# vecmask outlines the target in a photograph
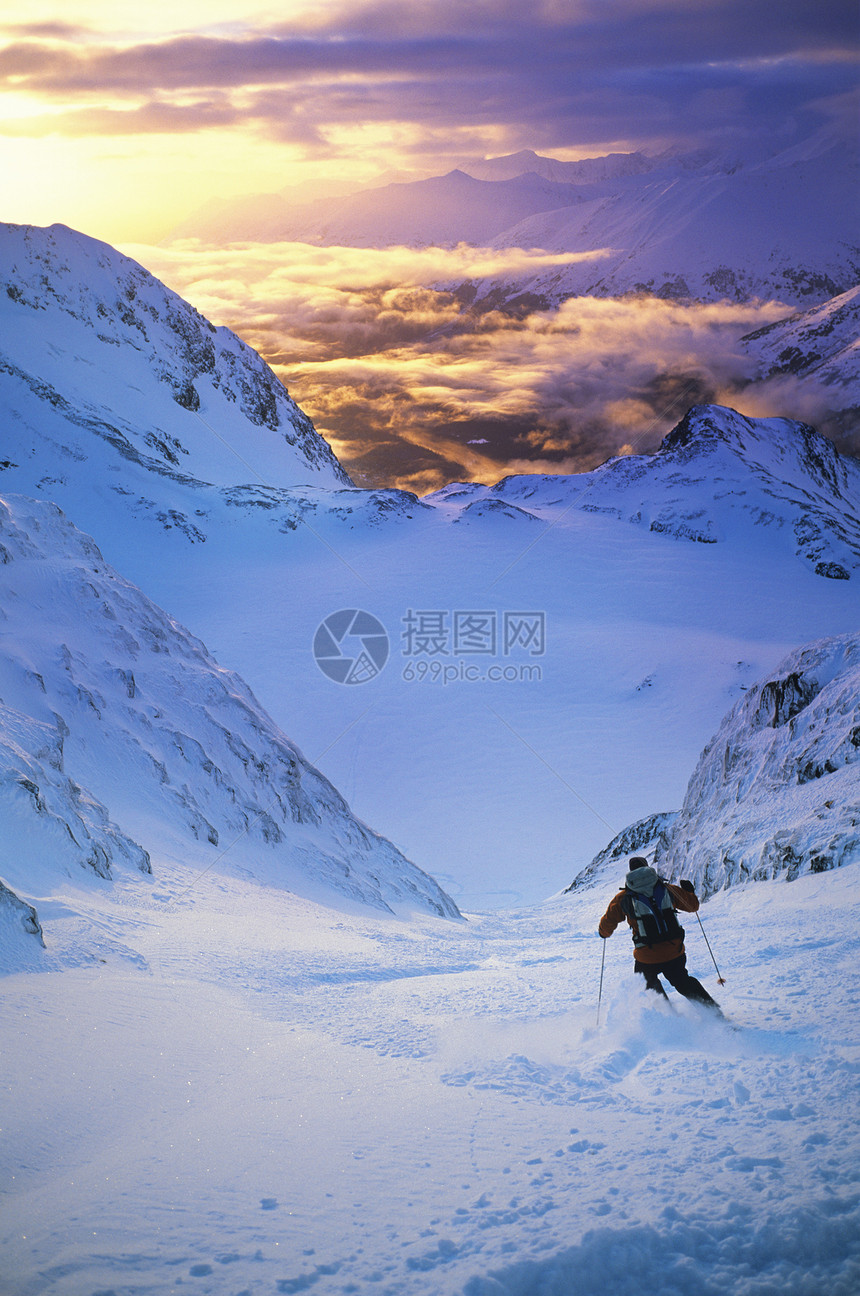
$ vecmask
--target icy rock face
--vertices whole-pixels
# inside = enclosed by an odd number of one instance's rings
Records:
[[[248,869],[266,881],[322,900],[343,897],[384,910],[419,909],[455,918],[458,909],[437,884],[352,816],[338,792],[283,735],[239,677],[219,667],[205,647],[108,566],[93,542],[73,527],[56,506],[9,496],[0,503],[0,791],[5,821],[16,823],[14,838],[0,849],[3,873],[9,885],[29,895],[50,891],[51,878],[88,873],[109,880],[117,862],[144,873],[155,850],[191,855],[207,867]]]
[[[751,689],[727,716],[702,755],[668,841],[657,850],[657,865],[668,877],[690,877],[704,896],[741,881],[826,871],[860,859],[860,633],[820,641],[793,652],[774,673]]]
[[[29,936],[35,937],[39,944],[44,947],[42,932],[35,909],[22,901],[8,888],[0,881],[0,923],[7,928],[13,927]]]
[[[43,963],[45,946],[42,931],[35,908],[21,900],[14,892],[0,881],[0,972],[14,971],[38,967]]]
[[[61,447],[54,446],[56,472],[62,473],[62,460],[86,459],[97,453],[96,441],[107,442],[119,456],[181,483],[210,482],[221,485],[260,479],[280,487],[298,484],[349,485],[349,479],[332,452],[263,360],[229,330],[215,327],[138,264],[107,245],[63,227],[0,226],[0,325],[3,333],[0,374],[13,407],[26,408],[22,421],[37,426],[36,444],[45,439],[42,420],[61,424]],[[22,427],[16,439],[14,420],[8,421],[3,454],[17,462],[32,449],[34,426]]]

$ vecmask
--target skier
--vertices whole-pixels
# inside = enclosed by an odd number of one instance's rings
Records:
[[[664,882],[643,857],[631,857],[624,886],[612,899],[598,926],[599,935],[606,940],[626,916],[633,933],[635,972],[643,974],[648,988],[668,998],[659,978],[662,974],[680,994],[705,1005],[722,1015],[718,1005],[699,982],[687,972],[683,929],[678,922],[675,909],[693,913],[699,909],[699,900],[690,881],[682,880],[679,885]]]

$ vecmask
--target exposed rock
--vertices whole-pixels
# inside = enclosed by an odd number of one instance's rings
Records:
[[[35,908],[25,903],[0,881],[0,926],[14,925],[27,935],[35,937],[40,947],[45,948],[42,929]]]

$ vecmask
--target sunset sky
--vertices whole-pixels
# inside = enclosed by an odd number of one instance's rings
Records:
[[[14,6],[0,5],[0,168],[4,221],[45,225],[61,222],[127,250],[219,324],[234,328],[267,358],[361,484],[401,484],[423,492],[457,477],[494,481],[508,470],[574,471],[633,445],[650,450],[693,400],[734,397],[739,376],[747,413],[816,417],[808,392],[770,394],[744,387],[736,343],[741,334],[787,313],[778,303],[686,309],[671,303],[579,302],[520,321],[494,311],[464,328],[450,299],[432,286],[487,272],[489,253],[328,248],[266,243],[226,249],[168,242],[171,231],[220,199],[292,189],[311,200],[333,183],[358,186],[444,174],[458,165],[527,148],[565,160],[638,149],[786,147],[844,109],[856,77],[857,24],[854,0],[624,0],[290,0],[271,6],[251,0],[33,0]],[[513,263],[540,253],[511,249]]]
[[[40,224],[62,221],[105,239],[153,241],[209,197],[266,191],[333,178],[368,182],[387,170],[440,174],[463,158],[506,154],[525,147],[569,159],[616,150],[739,137],[786,135],[814,120],[816,104],[846,91],[853,80],[857,10],[849,0],[663,0],[289,0],[270,6],[249,0],[33,0],[13,6],[0,8],[0,165],[4,179],[4,219]]]

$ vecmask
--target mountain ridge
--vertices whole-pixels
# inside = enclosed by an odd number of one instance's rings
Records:
[[[651,158],[635,153],[565,163],[525,150],[510,157],[463,164],[447,175],[358,191],[341,199],[295,209],[283,207],[280,224],[271,204],[258,222],[254,198],[237,200],[228,215],[194,216],[173,231],[169,238],[193,237],[216,243],[253,239],[364,247],[452,247],[462,242],[497,249],[539,247],[550,254],[592,254],[587,260],[513,278],[489,278],[476,283],[477,300],[503,300],[526,292],[552,306],[571,296],[653,295],[683,301],[746,301],[759,297],[775,298],[795,307],[820,302],[852,288],[860,278],[860,249],[854,217],[858,175],[857,142],[845,124],[820,128],[798,144],[767,154],[761,149],[688,153],[671,149]]]
[[[244,465],[245,473],[261,472],[279,484],[317,480],[349,485],[349,479],[331,451],[263,360],[231,331],[216,327],[136,262],[106,244],[58,225],[47,228],[3,225],[0,241],[0,325],[3,331],[0,371],[29,386],[33,395],[59,411],[76,405],[78,420],[113,438],[119,452],[163,473],[233,483],[240,456],[214,444],[208,422],[216,422],[243,444],[243,452],[256,462]],[[101,386],[107,391],[124,379],[132,389],[147,391],[155,417],[147,427],[134,424],[133,402],[126,400],[122,427],[115,426],[115,409],[93,402],[94,370],[101,373]],[[30,373],[33,358],[38,356],[39,372]]]
[[[717,543],[728,528],[743,524],[792,533],[798,556],[810,564],[819,576],[848,580],[860,567],[860,461],[840,453],[832,442],[807,425],[786,419],[751,419],[723,406],[693,406],[665,438],[655,455],[615,457],[590,472],[571,476],[508,476],[489,488],[455,483],[424,499],[450,509],[471,508],[482,499],[494,498],[549,518],[561,508],[603,513],[656,532],[708,544]]]

